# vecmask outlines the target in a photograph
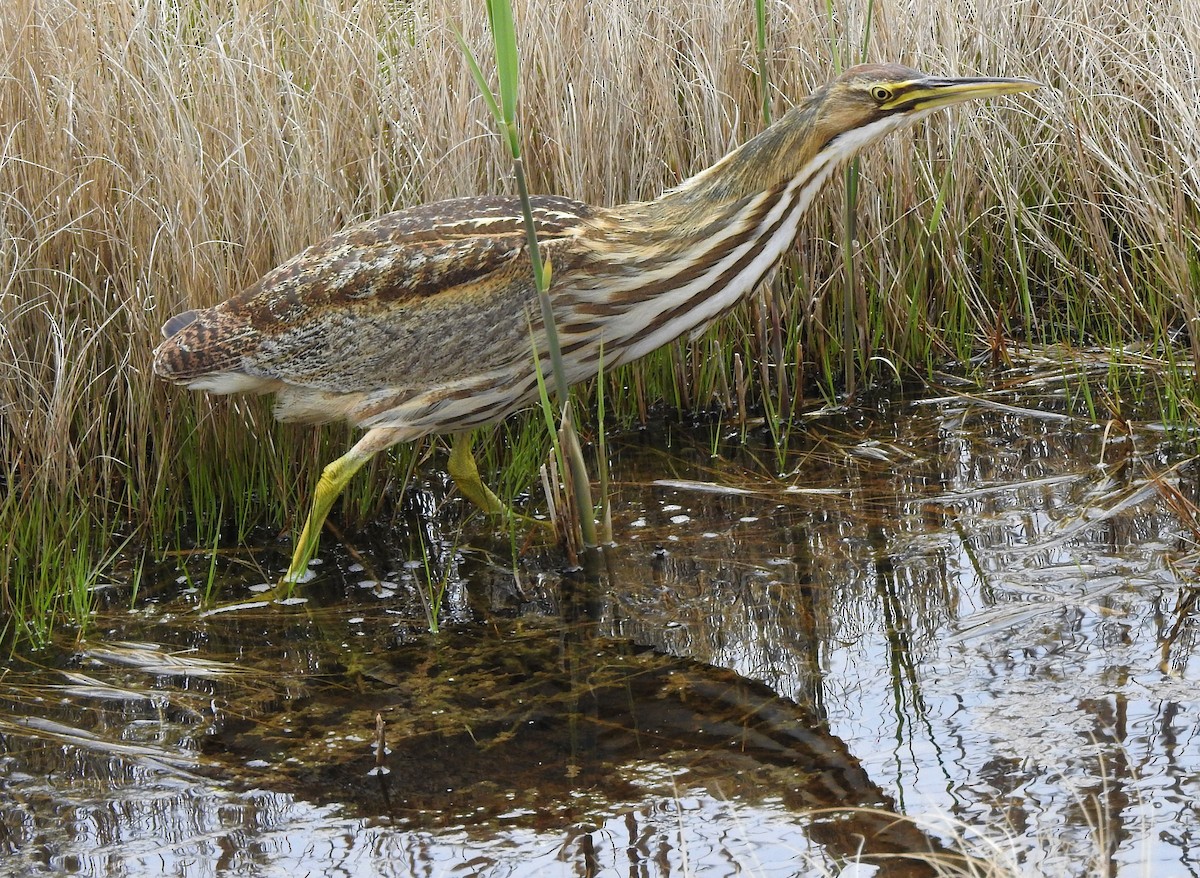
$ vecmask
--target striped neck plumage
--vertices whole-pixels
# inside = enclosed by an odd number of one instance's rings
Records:
[[[718,162],[666,193],[661,200],[705,201],[712,203],[735,201],[763,192],[777,189],[798,178],[802,179],[820,171],[825,162],[820,154],[821,139],[815,124],[819,118],[821,96],[817,95],[787,113],[773,125],[728,154]]]
[[[820,92],[713,166],[652,201],[621,205],[603,212],[582,234],[596,273],[607,276],[604,284],[583,284],[571,294],[577,311],[603,320],[580,325],[604,337],[606,346],[620,352],[612,366],[633,360],[686,333],[695,333],[727,311],[764,280],[793,241],[801,219],[824,182],[840,163],[902,121],[888,115],[858,126],[822,121],[822,96]]]
[[[824,112],[827,94],[823,88],[762,132],[709,167],[650,202],[638,202],[612,208],[610,233],[633,247],[660,246],[669,251],[716,234],[721,227],[758,212],[755,206],[778,198],[799,199],[802,212],[831,173],[863,147],[909,121],[903,114],[885,116],[858,127],[842,128]]]

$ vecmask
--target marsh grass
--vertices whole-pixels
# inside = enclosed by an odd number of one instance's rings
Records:
[[[11,0],[0,7],[0,485],[0,611],[36,641],[63,618],[86,619],[91,592],[125,539],[159,553],[184,544],[210,547],[224,528],[292,527],[288,516],[306,507],[321,464],[345,450],[349,431],[276,426],[263,399],[209,400],[154,381],[149,356],[168,315],[221,300],[291,254],[347,223],[426,199],[511,191],[510,166],[494,135],[451,26],[482,56],[489,36],[478,2],[319,1],[302,4],[98,4],[69,0]],[[676,343],[605,378],[606,421],[629,424],[657,407],[766,409],[784,441],[789,417],[813,400],[837,400],[851,379],[863,383],[920,374],[1016,343],[1100,348],[1128,369],[1154,370],[1153,390],[1168,417],[1192,424],[1200,405],[1194,376],[1200,353],[1200,138],[1196,137],[1200,8],[1189,0],[1066,0],[1049,13],[1011,4],[927,4],[921,17],[892,0],[872,3],[868,30],[859,4],[761,2],[761,24],[753,4],[562,4],[530,0],[516,5],[530,188],[605,204],[655,196],[759,130],[767,103],[781,109],[829,78],[837,44],[945,74],[1029,75],[1053,86],[1031,96],[961,109],[887,141],[861,158],[856,199],[853,321],[844,320],[844,187],[832,185],[803,220],[799,246],[764,291],[693,343]],[[402,447],[353,483],[341,509],[349,520],[377,511],[383,484],[401,477],[415,452]],[[580,412],[592,410],[595,388],[579,391]]]

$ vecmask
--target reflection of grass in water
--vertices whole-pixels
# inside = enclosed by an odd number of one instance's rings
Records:
[[[437,653],[454,651],[443,648],[459,638],[443,638],[428,640],[414,651],[427,661],[412,660],[412,652],[397,662],[393,669],[395,680],[382,676],[390,691],[403,687],[412,687],[413,697],[404,701],[400,709],[389,716],[389,723],[395,723],[393,735],[402,735],[406,730],[404,722],[415,715],[429,718],[429,714],[412,708],[418,707],[441,711],[437,716],[449,728],[467,726],[475,730],[479,729],[481,719],[486,719],[485,713],[470,714],[451,710],[453,699],[459,697],[468,704],[491,698],[513,710],[515,699],[527,700],[531,693],[530,688],[517,685],[510,688],[496,685],[495,661],[465,662],[467,673],[462,673],[459,666],[449,665],[444,655]],[[984,818],[979,816],[979,806],[975,805],[966,818],[976,824],[976,833],[968,829],[963,830],[968,842],[956,842],[949,846],[973,851],[983,861],[997,860],[993,872],[985,871],[982,865],[976,865],[974,872],[955,871],[946,865],[945,874],[1026,874],[1049,874],[1053,875],[1090,874],[1082,869],[1072,872],[1068,869],[1053,870],[1048,860],[1044,868],[1036,866],[1004,872],[1001,867],[1012,862],[1019,862],[1017,855],[1027,853],[1033,848],[1052,852],[1064,849],[1055,837],[1053,827],[1038,827],[1033,830],[1024,830],[1024,835],[1013,832],[1013,843],[986,834]],[[313,662],[306,660],[303,650],[295,650],[289,646],[296,683],[292,698],[297,692],[306,691],[313,697],[303,699],[294,710],[280,710],[277,705],[271,710],[277,718],[269,721],[290,725],[294,724],[298,713],[308,711],[308,704],[327,700],[307,687],[322,683],[321,675],[312,675]],[[546,651],[547,645],[557,639],[544,627],[533,625],[526,629],[525,634],[529,643],[520,650],[530,649],[529,657],[513,663],[512,670],[520,674],[523,667],[539,667],[552,663],[555,657],[552,652]],[[994,810],[999,816],[996,822],[1001,825],[1006,813],[1019,826],[1025,826],[1018,809],[1025,807],[1034,809],[1034,813],[1046,813],[1045,821],[1049,822],[1061,814],[1061,810],[1038,811],[1044,800],[1034,800],[1027,803],[1019,795],[1008,797],[1008,804],[1003,800]],[[587,688],[594,684],[611,685],[615,681],[602,672],[596,675],[588,674],[578,679],[584,688],[574,692],[564,691],[560,697],[552,688],[552,700],[568,707],[571,698],[587,694]],[[329,630],[323,633],[328,645],[339,661],[349,663],[344,644],[346,639],[341,632]],[[258,657],[260,671],[250,671],[277,683],[280,678],[279,667],[269,654]],[[356,722],[347,715],[340,715],[338,708],[343,705],[336,703],[325,707],[331,717],[338,717],[337,721],[357,729],[367,728],[367,721]],[[777,616],[790,628],[795,628],[799,614],[782,605],[776,609]],[[312,749],[309,754],[314,761],[321,761],[321,748],[329,745],[322,742],[321,735],[300,735],[309,739]],[[529,717],[516,708],[514,719],[503,728],[508,731],[519,729]],[[372,637],[367,631],[364,636],[356,640],[361,643],[386,643],[386,637]],[[1083,849],[1087,839],[1082,837],[1082,830],[1074,829],[1074,839],[1077,849]],[[715,629],[726,637],[737,636],[732,626],[718,625]],[[912,493],[901,489],[894,500],[898,503],[911,501]],[[741,800],[743,791],[722,786],[734,800]],[[508,648],[507,642],[502,650],[505,661],[513,662],[510,654],[519,650]],[[362,703],[362,712],[372,718],[374,705]],[[317,723],[311,728],[319,728],[323,735],[332,724]],[[820,595],[814,597],[837,603],[838,595],[832,594],[827,597]],[[1040,837],[1028,840],[1040,831],[1047,833],[1044,843]],[[978,486],[979,491],[995,490],[995,485]],[[263,612],[263,619],[278,616],[278,612]],[[932,613],[922,610],[917,613],[920,618],[931,617]],[[923,806],[919,803],[910,802],[908,807],[915,811]],[[983,811],[992,814],[985,794]],[[871,465],[886,468],[886,461],[876,461]],[[1078,827],[1084,818],[1072,819],[1072,825]],[[335,597],[342,609],[343,616],[347,615],[343,602]],[[978,838],[978,832],[984,832],[986,844]],[[281,645],[285,638],[274,638],[270,640]],[[431,669],[439,671],[436,677],[425,672]],[[999,852],[993,857],[992,845],[998,846]],[[323,662],[319,664],[328,672],[332,668]],[[820,642],[829,644],[831,638],[823,637]],[[218,632],[207,631],[206,640]],[[697,590],[703,592],[705,583],[700,583]],[[308,614],[297,614],[298,619],[306,618]],[[507,680],[518,679],[516,673]],[[241,699],[232,699],[241,706]],[[758,605],[759,601],[752,601],[750,605]],[[420,618],[420,611],[416,610],[416,617]],[[735,611],[730,616],[742,615]],[[835,869],[832,874],[837,875],[840,871]],[[703,454],[696,459],[703,461]],[[889,549],[895,549],[889,542]],[[372,667],[372,674],[378,676]]]
[[[1106,791],[1096,795],[1080,794],[1076,804],[1084,819],[1087,841],[1077,845],[1063,833],[1040,832],[1032,839],[1013,825],[998,820],[979,827],[947,814],[908,815],[875,808],[839,808],[812,810],[795,815],[807,826],[845,822],[849,825],[888,826],[893,835],[911,840],[913,850],[888,854],[864,853],[851,857],[833,856],[817,843],[792,851],[791,867],[799,874],[821,878],[896,876],[928,878],[1079,878],[1110,873],[1115,850]],[[742,875],[772,874],[772,870],[754,860],[762,829],[744,819],[737,806],[741,795],[728,799],[731,805],[729,824],[722,833],[725,843],[724,855],[738,862]],[[675,789],[675,810],[679,817],[673,839],[686,865],[689,858],[684,796],[714,792],[710,787],[703,791]],[[1132,840],[1145,854],[1139,874],[1153,874],[1149,851],[1153,841],[1146,826],[1142,838]],[[934,838],[942,849],[938,851],[927,850]],[[683,875],[704,874],[684,866]]]
[[[479,136],[483,112],[446,24],[415,8],[369,3],[352,19],[323,2],[232,16],[226,3],[154,7],[141,19],[110,5],[95,15],[65,1],[54,16],[20,0],[0,5],[0,30],[16,36],[0,74],[0,193],[0,530],[0,608],[36,640],[58,619],[87,617],[87,585],[108,574],[110,552],[128,535],[156,552],[182,544],[211,546],[232,520],[238,539],[259,523],[282,529],[284,510],[303,509],[322,462],[345,447],[344,430],[277,427],[260,401],[209,402],[154,383],[148,360],[162,321],[181,307],[211,304],[337,227],[405,204],[458,194],[508,191],[497,149]],[[1053,84],[1028,103],[999,103],[931,121],[913,137],[892,139],[863,158],[856,218],[862,308],[847,333],[835,295],[845,218],[837,186],[820,198],[802,226],[802,247],[786,259],[770,288],[693,342],[678,343],[605,378],[608,416],[625,424],[659,405],[699,410],[737,397],[736,361],[741,361],[747,405],[769,408],[781,442],[804,394],[836,399],[844,385],[843,362],[857,362],[865,382],[891,377],[873,356],[882,354],[908,376],[983,352],[1000,360],[1013,342],[1098,344],[1115,367],[1083,384],[1095,402],[1119,383],[1178,423],[1196,420],[1199,334],[1183,332],[1195,318],[1200,227],[1190,155],[1195,94],[1186,42],[1171,35],[1197,26],[1194,3],[1174,10],[1181,27],[1164,27],[1156,6],[1122,17],[1120,44],[1108,41],[1099,4],[1088,26],[1050,15],[1029,19],[1000,6],[970,18],[947,5],[932,28],[880,1],[866,47],[870,58],[905,58],[932,71],[1030,75]],[[762,29],[755,15],[728,16],[720,3],[689,7],[686,29],[670,3],[632,15],[618,4],[602,15],[517,19],[527,78],[531,187],[609,203],[653,196],[759,129],[767,76],[777,101],[793,100],[827,78],[830,20],[768,4],[761,70],[729,46],[757,47]],[[352,484],[341,508],[349,519],[378,514],[382,486],[398,477],[415,452],[401,447]],[[864,31],[847,6],[832,21],[843,41]],[[460,22],[477,53],[486,39],[482,21]]]
[[[418,585],[417,592],[425,613],[427,626],[430,633],[435,634],[439,632],[443,598],[454,574],[453,560],[457,550],[455,546],[451,546],[448,552],[446,562],[442,564],[432,561],[423,533],[418,531],[417,535],[420,545],[423,568],[425,574],[424,581]]]
[[[1004,815],[978,826],[948,814],[930,813],[904,817],[926,834],[948,840],[949,847],[966,855],[965,861],[936,855],[915,858],[930,863],[936,875],[969,878],[1053,878],[1115,874],[1119,849],[1137,851],[1132,864],[1122,864],[1140,874],[1156,874],[1153,850],[1156,841],[1149,823],[1141,816],[1132,818],[1123,812],[1127,809],[1143,814],[1148,806],[1135,786],[1131,797],[1129,785],[1105,772],[1098,789],[1080,789],[1066,777],[1059,778],[1071,792],[1072,800],[1066,815],[1025,813],[1021,796],[1014,796],[1011,802],[997,800],[995,809]],[[1122,747],[1115,755],[1130,768],[1129,754]],[[1047,816],[1049,825],[1039,824],[1037,817]]]

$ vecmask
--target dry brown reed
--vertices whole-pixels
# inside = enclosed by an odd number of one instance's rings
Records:
[[[150,353],[166,316],[226,297],[284,258],[346,223],[421,200],[510,190],[509,168],[452,32],[455,25],[485,58],[487,27],[480,3],[319,0],[307,2],[8,0],[0,6],[0,458],[1,602],[17,612],[31,582],[60,590],[92,581],[116,533],[175,540],[185,519],[279,517],[311,483],[324,433],[275,427],[261,401],[213,402],[162,386],[150,375]],[[921,366],[1003,331],[1043,340],[1098,338],[1114,346],[1147,341],[1188,374],[1199,353],[1197,297],[1200,280],[1200,151],[1195,108],[1200,105],[1200,6],[1190,0],[1066,0],[1062,3],[924,3],[878,0],[865,54],[946,74],[1030,75],[1054,86],[1032,97],[967,109],[890,140],[864,158],[858,212],[858,292],[869,305],[856,332],[862,358],[877,352]],[[760,124],[753,2],[527,0],[517,4],[525,144],[533,189],[604,203],[654,196],[757,131]],[[844,341],[834,309],[841,293],[841,195],[834,191],[810,211],[799,248],[772,289],[698,345],[723,351],[724,367],[706,370],[708,387],[669,387],[693,374],[684,345],[656,357],[629,381],[642,398],[672,393],[698,407],[735,384],[733,352],[745,357],[749,381],[828,374]],[[768,62],[776,113],[858,56],[865,4],[775,2],[768,3]],[[636,409],[632,396],[614,384],[611,408]]]

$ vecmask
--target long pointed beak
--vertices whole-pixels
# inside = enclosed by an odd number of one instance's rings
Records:
[[[904,112],[936,109],[970,100],[991,98],[1000,95],[1032,91],[1045,87],[1042,83],[1033,80],[1020,78],[988,78],[982,77],[960,78],[943,78],[929,77],[914,81],[898,91],[894,99],[883,108]]]

